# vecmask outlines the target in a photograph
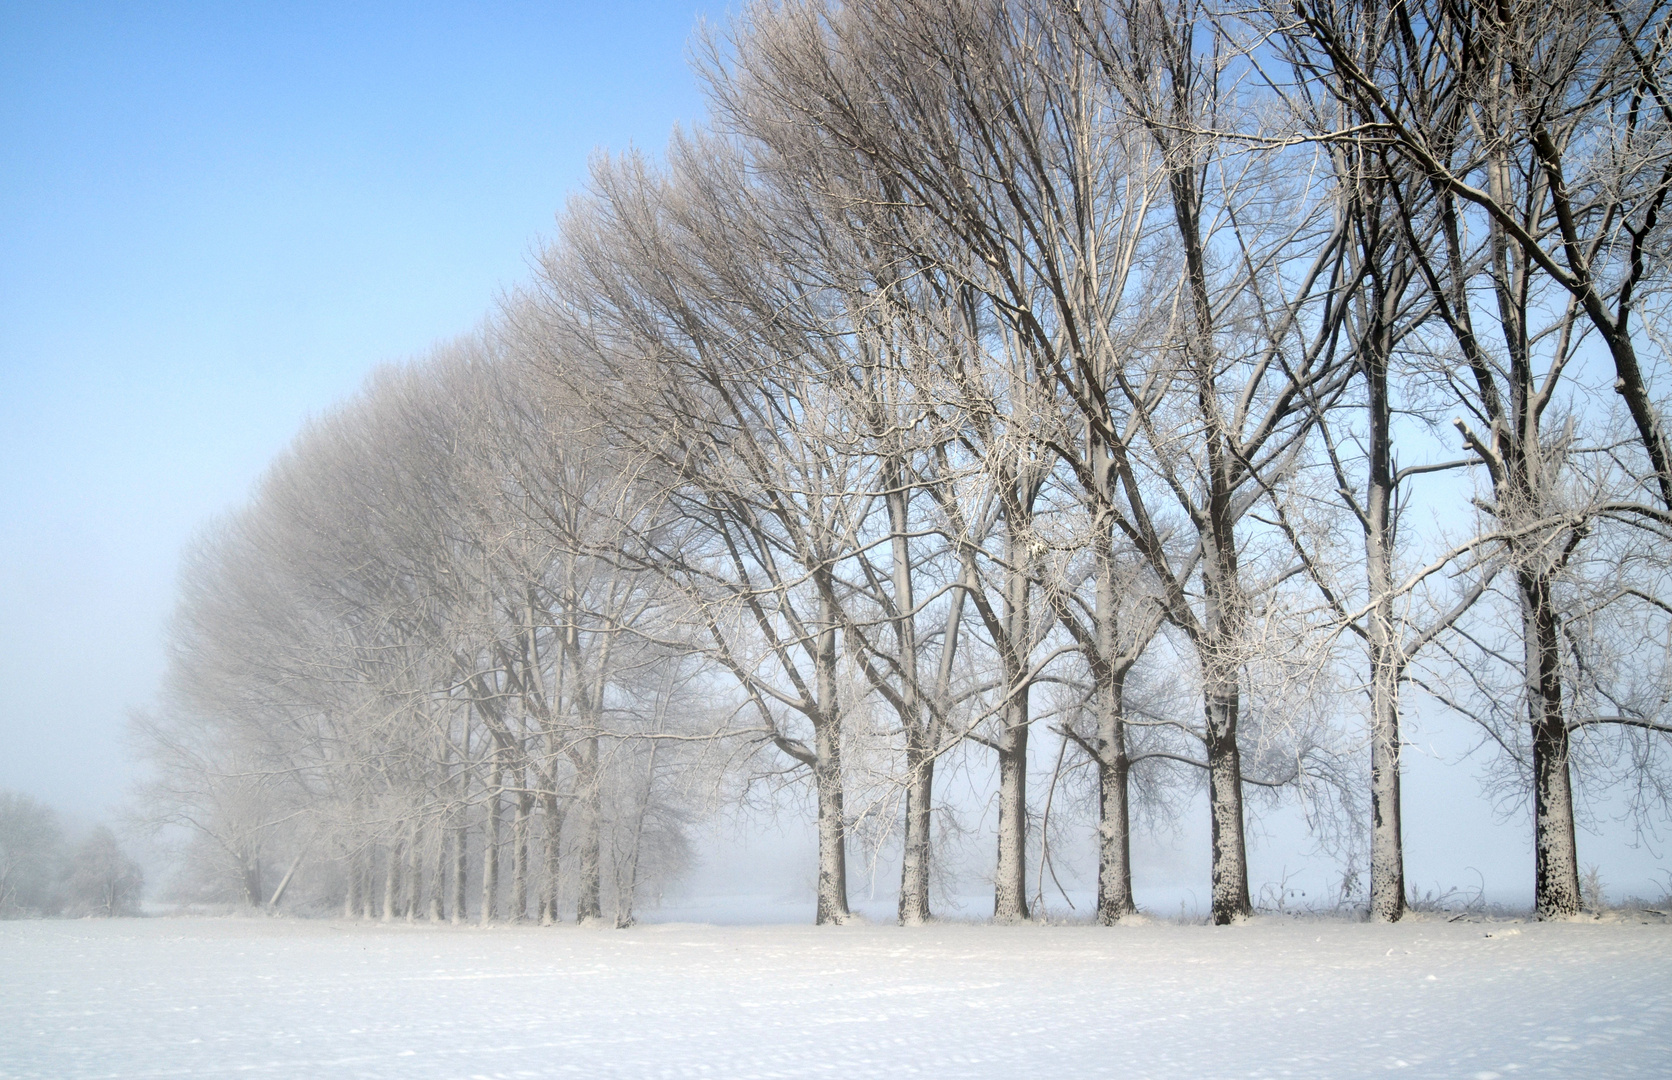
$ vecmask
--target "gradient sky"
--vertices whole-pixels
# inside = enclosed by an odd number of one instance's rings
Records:
[[[121,797],[133,774],[121,736],[126,713],[155,694],[179,551],[205,520],[237,503],[304,418],[348,394],[369,369],[473,328],[502,288],[524,277],[529,256],[598,148],[661,147],[674,123],[700,118],[702,103],[685,51],[699,15],[723,17],[723,3],[340,4],[0,4],[0,687],[0,784],[94,817]]]
[[[84,820],[112,814],[137,775],[123,737],[126,714],[155,696],[180,549],[207,520],[241,502],[264,466],[306,418],[346,396],[375,364],[409,357],[478,323],[501,289],[524,278],[529,257],[596,149],[659,148],[676,122],[700,119],[702,104],[685,52],[698,16],[723,17],[723,2],[282,5],[22,4],[0,2],[0,787],[24,791]],[[1498,813],[1478,792],[1476,761],[1457,763],[1475,739],[1461,723],[1433,717],[1414,726],[1406,804],[1410,880],[1423,886],[1475,885],[1478,869],[1495,899],[1531,900],[1531,834],[1525,812]],[[1651,893],[1669,865],[1662,845],[1642,846],[1602,808],[1602,829],[1581,836],[1581,861],[1599,863],[1615,888]],[[1204,822],[1192,820],[1183,843],[1140,844],[1139,880],[1206,886]],[[1252,867],[1255,888],[1301,866],[1323,875],[1298,824],[1257,827]],[[762,864],[717,850],[707,874],[722,891],[735,866]],[[792,879],[811,855],[799,832],[783,851]]]

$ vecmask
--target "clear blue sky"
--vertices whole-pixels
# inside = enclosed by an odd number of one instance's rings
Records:
[[[702,103],[685,52],[699,15],[723,18],[723,3],[318,4],[0,3],[0,784],[93,817],[120,799],[133,773],[121,738],[126,712],[156,693],[179,550],[203,521],[237,503],[304,418],[346,395],[373,365],[409,356],[477,324],[501,288],[523,278],[530,254],[597,148],[660,147],[675,123],[700,118]]]

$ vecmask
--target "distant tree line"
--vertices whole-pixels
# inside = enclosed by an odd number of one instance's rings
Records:
[[[114,833],[107,826],[96,826],[77,843],[65,834],[51,808],[21,793],[0,790],[0,918],[65,915],[74,916],[137,916],[145,882],[141,867],[123,851]]]
[[[711,118],[652,160],[637,152],[598,160],[533,274],[475,335],[373,378],[356,400],[309,425],[246,506],[209,530],[186,562],[166,700],[138,723],[153,764],[155,819],[189,826],[249,904],[277,904],[300,867],[345,914],[629,922],[638,891],[682,865],[689,821],[718,795],[803,791],[818,825],[817,921],[847,919],[849,853],[898,853],[901,922],[929,919],[937,854],[947,831],[990,830],[995,918],[1025,920],[1045,889],[1052,840],[1078,805],[1097,830],[1099,920],[1132,913],[1132,829],[1206,790],[1216,923],[1251,911],[1244,827],[1250,802],[1300,804],[1323,841],[1368,866],[1367,910],[1396,921],[1407,905],[1401,842],[1401,719],[1415,699],[1478,723],[1500,795],[1532,809],[1537,911],[1569,915],[1580,907],[1577,817],[1595,796],[1641,825],[1666,820],[1672,726],[1672,455],[1666,431],[1667,196],[1672,187],[1671,20],[1655,0],[1218,4],[1208,0],[789,0],[754,4],[697,47]],[[947,792],[983,785],[973,818]]]

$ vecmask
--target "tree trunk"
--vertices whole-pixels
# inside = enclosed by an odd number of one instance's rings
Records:
[[[660,743],[652,741],[647,756],[644,793],[637,805],[630,845],[624,866],[618,854],[616,864],[616,914],[615,927],[620,930],[629,927],[635,922],[634,911],[643,834],[655,788],[656,772]]]
[[[540,920],[541,925],[554,925],[559,921],[558,906],[560,879],[560,865],[564,812],[562,803],[555,791],[542,792],[544,824],[543,836],[544,846]]]
[[[1406,910],[1402,847],[1400,755],[1399,666],[1390,643],[1377,640],[1373,631],[1371,647],[1371,789],[1370,912],[1374,921],[1397,922]],[[1379,610],[1372,615],[1379,623],[1383,617]]]
[[[260,860],[258,856],[250,854],[247,850],[239,855],[242,893],[245,905],[252,908],[260,907],[264,899]]]
[[[422,901],[424,870],[423,845],[423,833],[415,822],[410,828],[406,849],[408,858],[404,873],[406,880],[406,887],[403,899],[403,915],[409,923],[416,921]]]
[[[1098,765],[1100,808],[1097,917],[1102,925],[1113,925],[1125,916],[1136,912],[1131,879],[1129,787],[1130,763],[1125,740],[1123,709],[1123,677],[1110,674],[1101,684],[1098,708]]]
[[[817,687],[819,711],[814,721],[815,742],[813,771],[817,793],[818,859],[816,925],[845,923],[850,919],[846,881],[844,788],[841,761],[841,715],[838,704],[836,670],[837,654],[836,610],[829,581],[824,581],[821,602],[821,623],[817,645]]]
[[[1233,679],[1220,679],[1209,690],[1207,704],[1207,730],[1206,749],[1209,773],[1212,861],[1212,916],[1214,924],[1225,925],[1253,912],[1248,890],[1239,747],[1236,738],[1239,691]]]
[[[840,739],[834,721],[827,719],[816,727],[815,750],[817,760],[813,767],[818,800],[818,865],[816,925],[846,923],[850,917],[847,896],[845,845],[844,793],[841,772]]]
[[[903,925],[921,925],[931,918],[929,896],[931,844],[932,802],[935,756],[919,733],[908,730],[906,752],[905,829],[901,887],[898,908],[898,920]]]
[[[527,791],[519,791],[516,798],[513,825],[513,864],[509,919],[514,922],[524,922],[527,918],[530,840],[529,835],[533,798]],[[526,781],[519,783],[519,787],[526,787]]]
[[[900,716],[905,735],[905,817],[901,883],[897,918],[902,925],[921,925],[930,918],[929,891],[930,835],[935,758],[919,688],[919,659],[915,634],[915,598],[910,566],[908,496],[904,481],[904,471],[896,460],[889,463],[887,505],[890,521],[895,635],[899,668],[904,675],[900,689]]]
[[[1027,823],[1026,784],[1028,734],[1027,717],[1027,690],[1023,689],[1013,694],[1003,713],[1004,729],[999,740],[998,852],[995,873],[994,918],[1002,922],[1025,920],[1030,917],[1026,894],[1025,872]]]
[[[303,859],[303,854],[299,853],[293,859],[286,872],[281,879],[267,903],[267,907],[270,913],[276,910]]]
[[[1007,515],[1006,554],[1010,564],[1006,572],[1003,640],[999,642],[1004,670],[1006,699],[1001,712],[1001,730],[996,741],[999,769],[997,855],[995,871],[994,918],[1006,922],[1029,919],[1026,886],[1027,803],[1026,798],[1028,734],[1030,718],[1027,647],[1032,643],[1028,608],[1032,576],[1027,561],[1026,540],[1018,534],[1023,511],[1013,506]]]
[[[1370,909],[1373,920],[1397,922],[1405,911],[1401,809],[1401,748],[1399,691],[1402,668],[1398,630],[1394,622],[1392,553],[1394,540],[1391,410],[1388,393],[1387,354],[1392,349],[1380,319],[1367,338],[1366,376],[1369,394],[1370,462],[1365,515],[1367,587],[1374,604],[1368,628],[1371,687],[1371,793]]]
[[[577,887],[577,923],[602,919],[602,804],[598,737],[592,736],[584,741],[578,750],[576,783],[582,814]]]
[[[941,719],[949,708],[952,677],[964,608],[973,579],[973,564],[966,559],[960,581],[953,589],[944,630],[933,693],[934,708],[924,716],[923,736],[916,748],[920,763],[916,771],[908,773],[908,796],[900,908],[900,919],[903,924],[922,923],[931,917],[929,898],[933,815],[932,796],[936,755],[942,738]],[[912,765],[912,749],[908,736],[908,770]]]
[[[453,864],[451,920],[455,925],[463,923],[468,917],[468,827],[465,817],[465,811],[461,809],[458,813],[458,823],[453,830]]]
[[[1563,709],[1559,646],[1559,626],[1548,577],[1525,569],[1517,574],[1524,619],[1527,681],[1526,696],[1533,741],[1535,857],[1535,905],[1539,917],[1564,917],[1580,911],[1578,865],[1569,763],[1569,738]]]
[[[1228,454],[1222,438],[1210,437],[1208,454],[1213,486],[1208,508],[1208,528],[1204,536],[1204,638],[1197,645],[1203,672],[1205,717],[1205,746],[1209,777],[1212,868],[1212,919],[1219,926],[1252,914],[1248,884],[1238,732],[1240,707],[1238,650],[1244,611],[1240,588],[1239,563],[1231,506],[1233,486],[1228,478]]]
[[[386,847],[385,870],[381,920],[385,922],[391,921],[396,913],[397,893],[399,886],[401,846],[397,843]]]
[[[1116,665],[1120,648],[1118,637],[1119,606],[1110,522],[1099,517],[1096,536],[1097,575],[1096,598],[1098,661],[1094,668],[1097,679],[1097,756],[1100,810],[1097,918],[1102,925],[1112,925],[1136,911],[1131,882],[1129,785],[1130,767],[1124,724],[1124,683],[1128,667]],[[1107,461],[1105,452],[1097,451],[1099,462]]]
[[[1130,764],[1117,721],[1117,728],[1114,736],[1100,735],[1101,751],[1109,760],[1099,760],[1100,818],[1099,828],[1098,921],[1103,925],[1114,925],[1124,917],[1136,913],[1136,908],[1132,893],[1128,788]]]
[[[363,857],[362,870],[362,885],[361,894],[363,902],[362,917],[368,920],[376,918],[376,891],[377,877],[375,848],[366,851]]]
[[[433,840],[435,859],[432,870],[427,917],[433,923],[440,923],[445,917],[445,902],[447,855],[447,832],[444,819],[438,819],[433,832]]]
[[[348,868],[346,876],[345,895],[343,913],[343,919],[353,919],[359,912],[359,898],[360,870],[356,860],[350,857],[348,861]]]
[[[482,862],[482,900],[480,916],[481,923],[488,924],[497,920],[498,864],[500,833],[500,807],[503,776],[498,756],[496,751],[489,778]]]

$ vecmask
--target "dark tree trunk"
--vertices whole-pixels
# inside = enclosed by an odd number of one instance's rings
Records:
[[[998,855],[995,876],[994,918],[1002,922],[1025,920],[1030,917],[1026,894],[1025,869],[1027,828],[1026,781],[1028,734],[1026,689],[1014,693],[1004,712],[1004,728],[999,741]]]
[[[1001,712],[1001,728],[996,742],[999,770],[997,857],[995,871],[994,916],[1001,923],[1029,919],[1026,885],[1027,795],[1028,734],[1030,721],[1029,650],[1032,643],[1029,610],[1033,566],[1025,532],[1032,502],[1026,482],[1011,478],[1011,494],[1017,501],[1007,508],[1006,570],[1002,634],[997,636],[1004,670],[1006,699]]]
[[[906,773],[901,887],[898,903],[898,921],[903,925],[919,925],[930,919],[929,884],[933,783],[935,756],[931,732],[933,728],[923,704],[919,689],[920,667],[915,628],[915,595],[910,565],[908,497],[903,478],[904,470],[895,462],[890,469],[886,502],[890,520],[895,635],[899,668],[902,673],[899,710],[906,741],[905,754]]]
[[[1223,680],[1209,688],[1206,714],[1212,858],[1212,916],[1215,924],[1224,925],[1253,912],[1248,888],[1239,746],[1236,737],[1239,692],[1234,680]]]
[[[582,743],[576,758],[577,769],[576,784],[580,807],[582,811],[578,849],[577,922],[602,919],[602,801],[598,737],[593,736]]]
[[[1212,919],[1220,926],[1252,913],[1247,877],[1242,780],[1238,734],[1241,692],[1236,647],[1242,619],[1235,541],[1228,511],[1230,485],[1222,484],[1209,506],[1213,527],[1206,539],[1208,550],[1204,559],[1205,639],[1197,643],[1204,679],[1205,736],[1211,821],[1212,884]]]
[[[817,796],[819,862],[817,885],[816,924],[845,923],[850,917],[847,896],[845,849],[844,793],[841,772],[840,738],[835,723],[828,720],[818,725],[815,734],[815,752],[817,760],[813,767]]]
[[[1100,924],[1111,925],[1136,911],[1131,878],[1129,785],[1130,767],[1124,720],[1124,684],[1128,667],[1125,659],[1117,660],[1120,650],[1117,632],[1120,608],[1110,523],[1101,519],[1096,526],[1097,579],[1096,583],[1097,659],[1093,666],[1096,679],[1097,759],[1099,786],[1099,846],[1097,916]],[[1106,463],[1106,454],[1094,450],[1100,464]]]
[[[931,918],[929,898],[933,785],[935,757],[920,734],[908,730],[905,760],[906,778],[905,828],[901,886],[898,908],[898,920],[903,925],[921,925]]]
[[[1385,922],[1398,921],[1406,910],[1401,810],[1401,750],[1399,693],[1403,661],[1393,607],[1393,555],[1395,523],[1393,519],[1392,413],[1388,385],[1388,360],[1392,347],[1385,319],[1378,303],[1376,320],[1365,341],[1365,370],[1369,401],[1369,473],[1365,513],[1365,533],[1367,586],[1373,605],[1367,630],[1371,680],[1371,796],[1370,907],[1372,919]]]
[[[559,921],[558,904],[560,882],[561,850],[564,816],[563,804],[555,791],[546,791],[542,797],[544,815],[543,878],[541,890],[541,904],[540,921],[542,925],[553,925]]]
[[[848,922],[850,915],[847,893],[846,853],[846,827],[841,752],[841,719],[837,688],[837,618],[829,580],[821,581],[820,619],[816,655],[818,712],[813,719],[815,737],[813,771],[817,795],[818,869],[815,923],[819,925]]]
[[[1111,925],[1136,911],[1132,890],[1130,842],[1129,789],[1130,762],[1125,742],[1121,682],[1110,677],[1100,689],[1106,700],[1099,700],[1098,754],[1099,796],[1100,802],[1097,916],[1102,925]]]
[[[1577,853],[1569,762],[1569,736],[1564,716],[1559,648],[1559,625],[1548,578],[1531,571],[1518,572],[1518,587],[1525,622],[1527,705],[1533,740],[1535,856],[1535,906],[1540,917],[1561,917],[1577,914],[1580,908]]]

